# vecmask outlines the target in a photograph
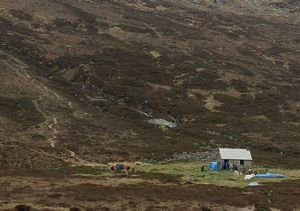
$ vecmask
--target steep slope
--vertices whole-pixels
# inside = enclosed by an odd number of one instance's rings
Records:
[[[0,115],[1,132],[0,137],[1,166],[53,166],[73,164],[95,165],[100,162],[123,159],[130,160],[149,158],[158,160],[171,158],[174,153],[193,152],[208,152],[222,146],[251,148],[258,164],[279,164],[291,167],[299,167],[300,139],[300,65],[299,61],[300,37],[299,11],[279,7],[274,10],[264,2],[264,8],[241,6],[236,2],[217,1],[220,7],[196,7],[195,2],[161,1],[126,1],[58,0],[44,1],[30,0],[16,5],[12,0],[3,0],[0,9],[1,90]],[[155,118],[165,120],[157,122],[173,123],[174,128],[155,126],[147,121]],[[295,9],[292,1],[280,1]]]

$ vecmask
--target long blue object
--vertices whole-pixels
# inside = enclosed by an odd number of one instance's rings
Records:
[[[268,174],[256,174],[255,177],[258,178],[285,178],[285,176],[281,174],[274,174],[270,173],[272,174],[266,173]]]

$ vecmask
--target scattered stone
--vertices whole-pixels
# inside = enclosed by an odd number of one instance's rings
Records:
[[[164,126],[166,127],[173,128],[177,127],[177,124],[175,122],[171,122],[164,119],[151,119],[147,121],[149,122],[148,123],[160,126]]]
[[[258,182],[252,182],[248,184],[248,187],[255,187],[260,186]]]
[[[183,160],[196,161],[200,161],[211,160],[215,159],[217,154],[217,150],[209,150],[211,151],[197,152],[190,152],[174,153],[170,158],[165,160],[165,162],[174,161]]]

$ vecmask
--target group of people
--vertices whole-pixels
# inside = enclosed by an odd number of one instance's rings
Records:
[[[222,164],[222,169],[225,170],[230,170],[236,174],[252,174],[254,173],[253,169],[249,168],[238,168],[238,166],[234,163],[225,162],[223,163]]]
[[[125,165],[121,163],[119,163],[113,166],[111,166],[111,170],[114,171],[126,171],[124,172],[134,171],[134,168],[132,168],[128,165]]]
[[[238,170],[238,168],[234,163],[224,162],[222,164],[222,169],[225,170],[232,170],[233,171]]]
[[[250,169],[245,168],[241,168],[243,169],[237,170],[239,169],[233,170],[234,174],[241,175],[250,175],[254,173],[253,169],[249,168]]]

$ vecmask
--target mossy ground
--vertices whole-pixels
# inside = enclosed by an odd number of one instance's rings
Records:
[[[220,170],[213,172],[208,169],[208,163],[190,162],[173,162],[175,163],[157,164],[145,164],[138,166],[137,170],[142,171],[153,173],[153,172],[169,175],[178,176],[181,180],[181,182],[189,182],[197,184],[208,184],[220,186],[235,187],[246,187],[250,182],[257,181],[258,183],[279,182],[286,180],[300,179],[300,170],[275,169],[268,169],[260,167],[254,167],[254,171],[261,172],[278,173],[282,174],[286,176],[286,178],[270,179],[264,179],[256,178],[249,180],[244,180],[245,175],[235,175],[232,171],[228,171]],[[205,171],[201,171],[201,166],[205,166]]]

